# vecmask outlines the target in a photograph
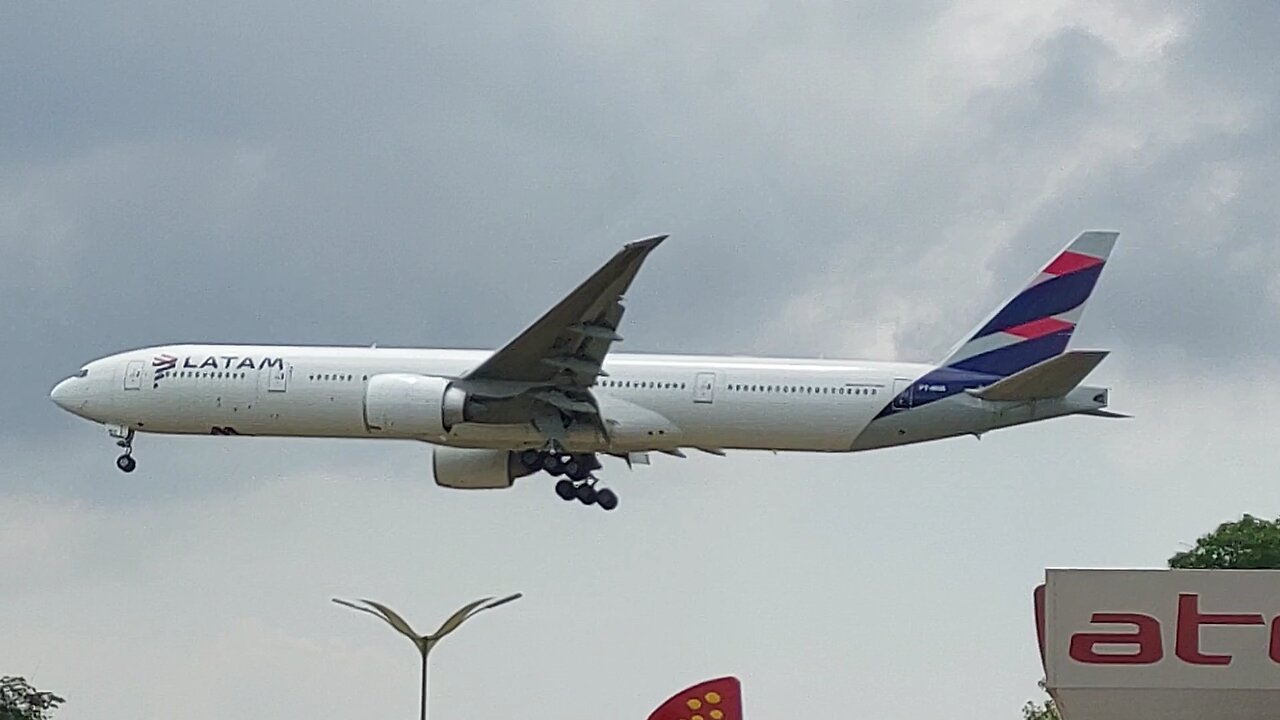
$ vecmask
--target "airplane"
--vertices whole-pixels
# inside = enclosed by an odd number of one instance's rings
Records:
[[[1118,237],[1117,232],[1087,231],[1076,238],[937,363],[613,353],[624,311],[623,298],[646,258],[667,236],[632,241],[530,326],[499,350],[185,344],[140,348],[92,361],[51,389],[52,402],[74,414],[104,425],[123,451],[115,464],[127,474],[137,467],[132,454],[135,433],[398,439],[431,443],[434,481],[443,488],[509,489],[516,479],[543,472],[559,478],[554,489],[560,498],[613,511],[619,496],[598,482],[602,456],[616,456],[632,464],[648,464],[654,453],[686,458],[686,449],[721,455],[730,450],[856,452],[968,435],[1069,415],[1127,417],[1108,410],[1109,389],[1080,384],[1109,352],[1067,349],[1069,341]]]

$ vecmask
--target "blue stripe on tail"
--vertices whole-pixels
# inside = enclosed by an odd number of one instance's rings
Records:
[[[1036,320],[1064,313],[1078,307],[1086,301],[1095,287],[1104,265],[1099,264],[1077,272],[1053,278],[1025,290],[1003,307],[998,314],[972,337],[975,339]]]
[[[1011,345],[972,357],[950,365],[950,368],[996,377],[1007,377],[1064,352],[1072,335],[1072,331],[1064,331]]]

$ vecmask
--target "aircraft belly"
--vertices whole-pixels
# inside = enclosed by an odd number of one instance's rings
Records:
[[[962,394],[879,417],[872,422],[855,440],[851,449],[857,451],[908,444],[964,435],[979,435],[988,431],[1068,415],[1084,409],[1060,399],[1025,402],[989,402],[966,394]]]
[[[317,394],[301,391],[239,396],[202,391],[196,388],[181,392],[159,393],[143,400],[131,414],[135,418],[126,423],[148,432],[179,434],[245,435],[295,437],[366,437],[359,395],[344,398],[344,394]]]
[[[875,413],[871,409],[827,404],[817,400],[791,399],[775,402],[730,398],[723,401],[667,412],[682,429],[681,445],[685,446],[730,449],[754,449],[808,451],[847,451],[854,439]]]

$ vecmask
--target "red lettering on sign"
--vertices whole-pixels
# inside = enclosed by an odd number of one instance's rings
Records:
[[[1200,613],[1199,608],[1199,595],[1184,593],[1179,595],[1176,641],[1176,655],[1189,664],[1226,666],[1232,662],[1232,656],[1225,654],[1208,654],[1200,652],[1200,627],[1206,625],[1266,625],[1263,615],[1257,613],[1241,614],[1228,614]]]
[[[1129,624],[1135,626],[1136,631],[1127,633],[1079,633],[1072,636],[1069,649],[1070,657],[1078,662],[1093,664],[1141,665],[1156,663],[1163,658],[1163,649],[1160,622],[1155,618],[1144,614],[1094,613],[1090,621],[1095,624]],[[1127,653],[1099,653],[1095,648],[1100,645],[1135,645],[1135,651]]]
[[[1280,615],[1273,620],[1271,631],[1270,649],[1269,656],[1273,662],[1280,663]]]

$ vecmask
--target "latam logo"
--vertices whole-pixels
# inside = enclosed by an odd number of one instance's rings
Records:
[[[178,359],[176,356],[168,354],[161,354],[153,358],[152,366],[156,374],[159,374],[174,369]]]
[[[1094,665],[1150,665],[1160,662],[1166,654],[1161,623],[1156,617],[1135,613],[1093,613],[1090,622],[1095,625],[1129,625],[1134,629],[1130,632],[1084,632],[1071,635],[1068,656],[1080,663]],[[1266,647],[1270,661],[1280,665],[1280,615],[1268,620],[1260,613],[1219,613],[1202,611],[1199,594],[1183,593],[1178,596],[1174,654],[1183,663],[1195,666],[1230,666],[1234,658],[1231,654],[1209,653],[1201,649],[1201,629],[1222,626],[1242,626],[1264,628],[1258,634],[1259,648]],[[1129,648],[1125,651],[1098,652],[1102,646],[1109,648]]]
[[[282,358],[264,357],[258,360],[251,357],[244,357],[232,355],[222,356],[207,356],[202,358],[198,356],[189,356],[181,358],[168,354],[162,354],[154,357],[152,363],[155,373],[159,374],[179,368],[184,369],[205,369],[222,370],[259,369],[274,368],[280,370],[284,370],[284,362]]]

